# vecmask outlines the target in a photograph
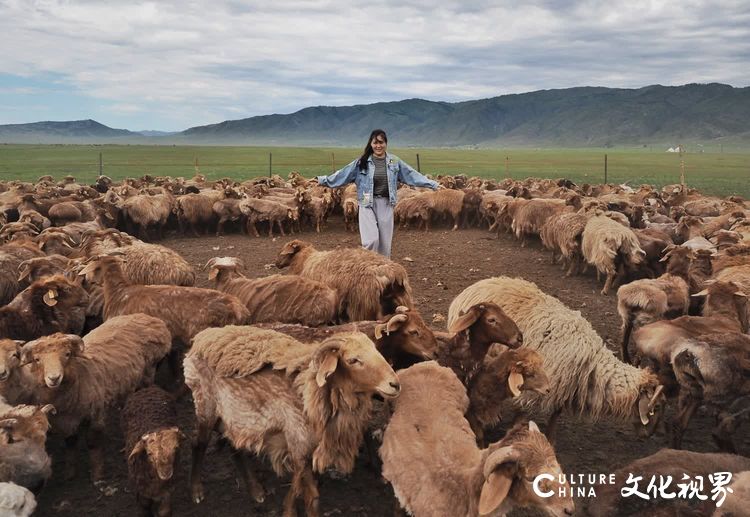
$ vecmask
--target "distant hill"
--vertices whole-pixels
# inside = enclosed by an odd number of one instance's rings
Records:
[[[91,119],[75,121],[47,121],[23,124],[0,125],[0,142],[15,143],[56,143],[79,142],[116,141],[124,138],[140,136],[138,134],[127,130],[111,128]]]
[[[191,128],[177,134],[160,136],[111,129],[92,121],[26,124],[0,127],[0,141],[16,141],[17,136],[55,138],[94,138],[108,141],[201,144],[251,145],[347,145],[361,146],[372,128],[380,127],[388,131],[389,138],[398,146],[579,146],[600,146],[648,143],[674,143],[727,141],[750,144],[750,89],[712,83],[667,87],[658,85],[635,89],[618,89],[599,87],[582,87],[531,92],[456,103],[411,99],[394,102],[338,107],[319,106],[306,108],[291,114],[259,116]],[[49,132],[37,124],[73,124],[69,131],[58,125],[56,132]],[[90,134],[86,134],[81,124],[89,124]]]

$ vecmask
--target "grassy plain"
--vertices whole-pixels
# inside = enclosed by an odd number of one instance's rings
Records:
[[[600,183],[604,181],[604,154],[608,159],[608,182],[661,185],[678,182],[682,159],[688,184],[711,194],[721,195],[738,194],[750,197],[750,152],[744,152],[666,153],[663,148],[607,149],[406,149],[392,148],[391,151],[416,168],[418,160],[421,171],[430,174],[463,174],[497,178],[565,177],[577,182]],[[197,168],[210,179],[228,176],[239,180],[269,174],[269,158],[272,173],[285,176],[294,169],[306,176],[328,173],[345,165],[357,157],[361,150],[353,148],[171,146],[123,145],[0,145],[0,179],[19,179],[31,181],[48,174],[58,178],[69,174],[81,181],[90,182],[98,175],[100,152],[102,156],[103,173],[115,179],[146,174],[191,177]]]

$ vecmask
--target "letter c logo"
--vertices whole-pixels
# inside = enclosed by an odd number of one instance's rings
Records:
[[[552,481],[554,480],[554,476],[544,473],[537,475],[533,482],[533,489],[534,493],[540,497],[546,498],[554,496],[554,491],[551,490],[547,492],[542,492],[539,486],[540,482],[545,479]]]

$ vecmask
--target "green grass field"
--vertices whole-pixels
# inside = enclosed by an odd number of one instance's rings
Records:
[[[660,148],[594,150],[590,149],[403,149],[389,149],[416,168],[418,153],[421,172],[432,174],[463,174],[497,178],[565,177],[577,182],[600,183],[604,181],[604,154],[608,156],[608,182],[636,184],[648,183],[659,186],[679,181],[680,164],[683,159],[688,184],[710,194],[721,195],[737,194],[750,197],[750,153],[686,153],[681,157],[676,153],[667,153]],[[306,176],[327,173],[348,163],[357,157],[361,150],[350,148],[252,147],[104,145],[0,145],[0,179],[19,179],[31,181],[48,174],[58,178],[69,174],[84,182],[90,182],[98,175],[101,152],[104,174],[115,179],[146,174],[191,177],[197,168],[209,178],[231,177],[239,180],[269,174],[269,154],[272,173],[285,176],[294,169]]]

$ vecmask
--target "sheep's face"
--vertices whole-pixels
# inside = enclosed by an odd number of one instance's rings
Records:
[[[134,447],[129,456],[131,458],[140,453],[145,452],[150,463],[160,480],[165,481],[171,479],[173,475],[175,459],[180,445],[180,441],[185,438],[184,434],[176,427],[171,427],[144,434]]]
[[[299,240],[294,240],[284,245],[277,259],[276,264],[277,268],[284,268],[290,265],[294,256],[303,248],[303,243]]]
[[[507,316],[499,306],[490,302],[473,305],[461,315],[449,328],[449,332],[459,332],[469,329],[472,343],[500,343],[505,344],[512,348],[519,348],[523,343],[523,335],[513,320]]]
[[[0,384],[8,380],[11,374],[20,364],[22,341],[17,341],[6,339],[2,339],[0,342]]]
[[[544,370],[542,365],[543,361],[541,355],[535,351],[530,349],[523,348],[521,349],[508,351],[514,361],[511,365],[507,381],[510,391],[514,396],[518,395],[522,391],[534,391],[540,394],[545,395],[549,393],[550,389],[549,379]]]
[[[44,383],[49,389],[56,389],[60,387],[64,379],[65,369],[69,362],[80,353],[83,345],[81,338],[75,335],[68,335],[57,333],[39,339],[25,346],[23,350],[23,363],[31,364],[31,371],[39,384]]]
[[[741,331],[744,333],[748,332],[748,313],[747,309],[748,299],[747,295],[742,291],[740,286],[733,282],[715,281],[710,281],[705,283],[711,282],[706,289],[693,295],[695,297],[706,296],[703,312],[704,316],[708,317],[721,315],[726,316],[734,314],[740,324]]]
[[[40,445],[44,445],[49,427],[48,413],[55,414],[55,408],[51,405],[46,405],[42,407],[27,405],[17,405],[0,418],[0,444],[8,444],[26,441],[30,441]]]
[[[479,515],[485,515],[500,509],[507,512],[512,504],[501,508],[509,494],[517,507],[533,506],[542,510],[549,515],[560,517],[568,516],[574,513],[575,507],[572,497],[559,497],[560,489],[565,489],[565,493],[570,493],[570,488],[566,480],[560,483],[563,472],[556,459],[554,450],[534,422],[529,422],[528,432],[521,431],[508,443],[507,436],[498,444],[493,444],[483,466],[484,480],[479,499]],[[534,488],[535,482],[540,493],[552,493],[551,497],[542,497],[536,494]]]
[[[437,341],[432,331],[428,328],[419,314],[404,307],[398,307],[395,314],[389,317],[386,321],[375,326],[375,337],[379,340],[386,336],[390,336],[389,342],[404,352],[422,359],[434,359],[437,349]]]
[[[373,342],[364,334],[357,332],[339,334],[324,341],[314,355],[312,361],[312,367],[316,374],[316,382],[320,388],[327,384],[342,386],[348,384],[352,387],[354,392],[365,393],[372,393],[376,392],[385,397],[392,398],[398,396],[400,389],[400,384],[394,371],[383,357],[377,350]]]

